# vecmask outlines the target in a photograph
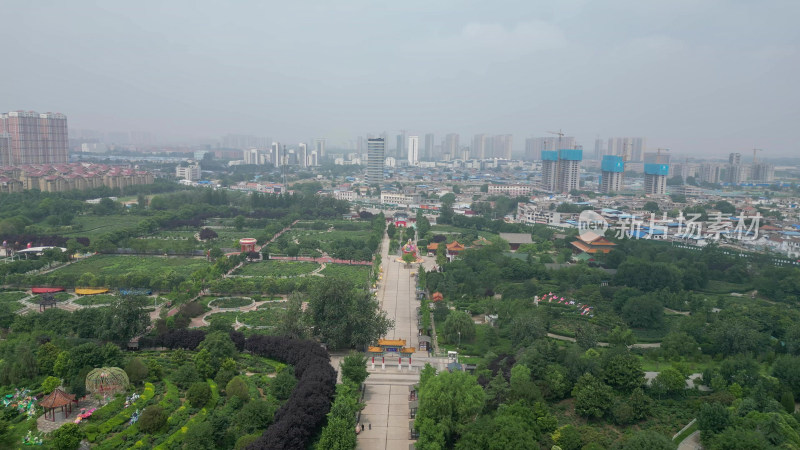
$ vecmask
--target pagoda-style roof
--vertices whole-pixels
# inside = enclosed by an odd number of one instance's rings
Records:
[[[383,351],[384,350],[380,347],[376,346],[370,346],[367,351],[370,353],[382,353]]]
[[[432,296],[432,299],[434,302],[443,300],[443,294],[439,292],[434,292]]]
[[[439,243],[429,243],[427,247],[428,250],[438,250]]]
[[[447,250],[453,252],[453,251],[457,252],[462,251],[465,249],[464,245],[460,244],[457,240],[453,242],[446,245]]]
[[[405,347],[400,350],[401,353],[408,353],[410,354],[415,352],[417,350],[413,347]]]
[[[379,339],[378,341],[378,345],[381,346],[405,346],[406,342],[406,340],[402,339],[388,340],[390,339]]]
[[[53,392],[49,394],[40,401],[39,405],[44,408],[56,408],[64,406],[69,404],[75,400],[75,394],[69,394],[60,389],[56,388]]]
[[[616,244],[608,240],[605,236],[592,232],[586,232],[578,235],[578,240],[571,242],[572,245],[582,252],[591,254],[598,253],[608,253]]]

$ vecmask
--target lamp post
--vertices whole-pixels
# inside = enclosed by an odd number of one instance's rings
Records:
[[[458,331],[458,346],[460,349],[460,341],[461,335],[461,331]]]

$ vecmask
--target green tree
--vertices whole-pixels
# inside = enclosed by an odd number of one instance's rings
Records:
[[[351,351],[348,355],[343,358],[341,364],[341,369],[342,378],[350,381],[359,386],[365,381],[369,374],[366,368],[367,358],[361,353]]]
[[[527,367],[521,364],[516,364],[511,368],[509,396],[512,400],[520,401],[532,406],[535,402],[542,400],[542,396],[537,386],[535,385],[531,376],[531,370]]]
[[[64,424],[52,433],[52,439],[50,443],[52,447],[58,450],[72,450],[77,449],[80,445],[81,440],[85,437],[84,431],[76,424],[72,423]]]
[[[103,320],[100,335],[103,339],[115,342],[121,344],[125,344],[134,337],[143,333],[150,324],[150,319],[149,314],[145,308],[149,304],[144,296],[124,296],[124,298],[119,298],[107,308],[103,316]]]
[[[612,330],[609,335],[609,344],[616,346],[630,346],[636,343],[636,338],[632,331],[624,326],[616,325]]]
[[[436,255],[436,263],[438,267],[442,267],[447,262],[446,249],[446,242],[439,242],[438,245]]]
[[[628,392],[644,384],[644,375],[639,358],[632,354],[626,349],[621,350],[609,350],[604,356],[602,363],[602,380],[612,387]]]
[[[381,336],[385,335],[389,328],[393,325],[393,321],[388,318],[385,311],[381,310],[377,302],[367,291],[354,288],[347,280],[334,278],[323,278],[313,289],[309,299],[312,321],[315,327],[315,332],[330,348],[362,348],[374,342]]]
[[[273,396],[282,401],[288,399],[295,387],[297,381],[294,375],[294,370],[292,366],[287,366],[277,374],[270,386]]]
[[[672,396],[677,395],[682,395],[685,391],[685,376],[679,371],[673,367],[669,367],[662,370],[651,383],[651,391],[656,395],[660,397],[664,395]]]
[[[235,346],[231,340],[229,334],[221,331],[216,331],[207,334],[205,338],[198,347],[201,351],[207,350],[210,357],[210,362],[213,373],[216,373],[224,360],[232,355],[236,354],[236,350]]]
[[[211,397],[211,389],[207,382],[196,382],[192,384],[187,392],[186,397],[190,405],[195,408],[199,408],[205,405]]]
[[[191,432],[186,434],[185,443],[185,448],[195,450],[215,450],[217,447],[214,441],[214,429],[209,421],[202,421],[192,427]]]
[[[246,382],[239,376],[235,376],[228,382],[225,389],[225,393],[228,398],[237,397],[244,402],[249,401],[249,389]]]
[[[427,425],[422,425],[427,421],[431,421],[438,426],[434,428],[442,431],[446,442],[451,443],[455,435],[461,434],[483,406],[484,393],[476,378],[465,372],[458,371],[454,372],[443,372],[428,380],[420,387],[417,419],[422,421],[420,425],[420,441],[429,437],[423,438],[423,433],[428,434]],[[432,441],[438,441],[437,437]]]
[[[58,347],[51,342],[46,342],[39,347],[36,353],[36,358],[39,369],[39,373],[48,375],[54,373],[54,366],[57,358],[61,351]]]
[[[660,211],[660,209],[658,203],[653,201],[649,201],[644,204],[642,209],[649,212],[655,213]]]
[[[470,342],[475,336],[475,325],[469,314],[463,311],[457,310],[450,313],[444,323],[441,336],[449,343]]]
[[[564,425],[556,430],[552,435],[553,441],[563,450],[580,450],[583,444],[580,431],[574,425]]]
[[[631,327],[638,328],[659,328],[663,322],[663,306],[657,299],[647,296],[641,296],[629,299],[626,303],[622,311],[622,317]]]
[[[48,394],[52,392],[61,385],[61,379],[52,376],[48,376],[42,383],[41,386],[42,391],[46,394]]]
[[[242,432],[247,433],[251,433],[256,431],[266,429],[272,422],[276,409],[275,405],[265,400],[253,399],[242,407],[236,415],[235,425]]]
[[[308,337],[309,333],[307,317],[302,308],[303,298],[299,293],[293,293],[287,298],[286,306],[281,315],[276,328],[276,334],[298,339],[303,339]]]
[[[612,404],[613,394],[612,388],[602,382],[589,373],[581,376],[578,380],[573,389],[572,394],[575,399],[575,411],[580,415],[588,417],[600,418],[604,416]]]
[[[172,375],[172,380],[180,389],[188,389],[191,384],[201,379],[194,364],[182,364]]]
[[[135,357],[136,358],[131,358],[125,367],[125,371],[129,378],[130,382],[134,384],[138,384],[142,382],[147,378],[149,370],[141,358]]]
[[[698,428],[703,434],[705,438],[722,431],[731,423],[731,416],[730,412],[723,404],[716,403],[703,403],[700,408],[700,411],[697,418]]]
[[[235,217],[233,221],[233,225],[236,231],[242,231],[245,225],[246,221],[245,217],[241,215],[239,215]]]
[[[194,360],[194,365],[201,379],[213,378],[215,374],[210,353],[207,349],[202,349],[195,355]]]
[[[625,441],[622,447],[622,450],[673,450],[677,447],[669,438],[653,431],[644,430],[635,432],[629,439]]]
[[[161,406],[156,404],[157,405],[151,405],[144,409],[138,421],[139,430],[144,433],[151,434],[155,433],[163,427],[166,423],[168,415],[166,414]]]

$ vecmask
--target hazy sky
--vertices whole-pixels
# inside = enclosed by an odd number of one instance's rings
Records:
[[[763,155],[799,155],[800,93],[800,1],[713,0],[405,1],[231,1],[151,1],[117,2],[1,0],[0,110],[60,111],[68,115],[70,127],[104,130],[148,130],[166,137],[218,137],[227,133],[254,134],[290,142],[324,136],[336,143],[369,132],[408,130],[413,134],[461,132],[463,145],[475,133],[514,133],[516,150],[523,149],[525,138],[561,128],[592,151],[595,136],[647,136],[649,147],[671,147],[675,153],[746,151],[756,145],[766,150]]]

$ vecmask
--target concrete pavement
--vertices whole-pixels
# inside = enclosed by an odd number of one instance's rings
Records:
[[[361,414],[361,424],[366,428],[359,434],[357,448],[365,450],[407,450],[414,441],[410,439],[410,411],[408,402],[409,386],[417,383],[419,379],[419,361],[417,355],[427,360],[427,352],[416,352],[412,357],[412,369],[407,368],[407,360],[402,369],[398,370],[396,359],[387,358],[386,369],[382,369],[380,361],[376,361],[375,370],[368,361],[370,374],[365,383],[364,409]],[[381,308],[387,312],[388,317],[395,321],[395,325],[386,334],[386,339],[405,339],[408,347],[418,348],[418,333],[416,311],[419,304],[415,296],[415,282],[411,274],[417,267],[406,268],[403,262],[397,262],[398,255],[388,255],[388,237],[385,236],[381,245],[383,275],[378,292],[378,298]]]

